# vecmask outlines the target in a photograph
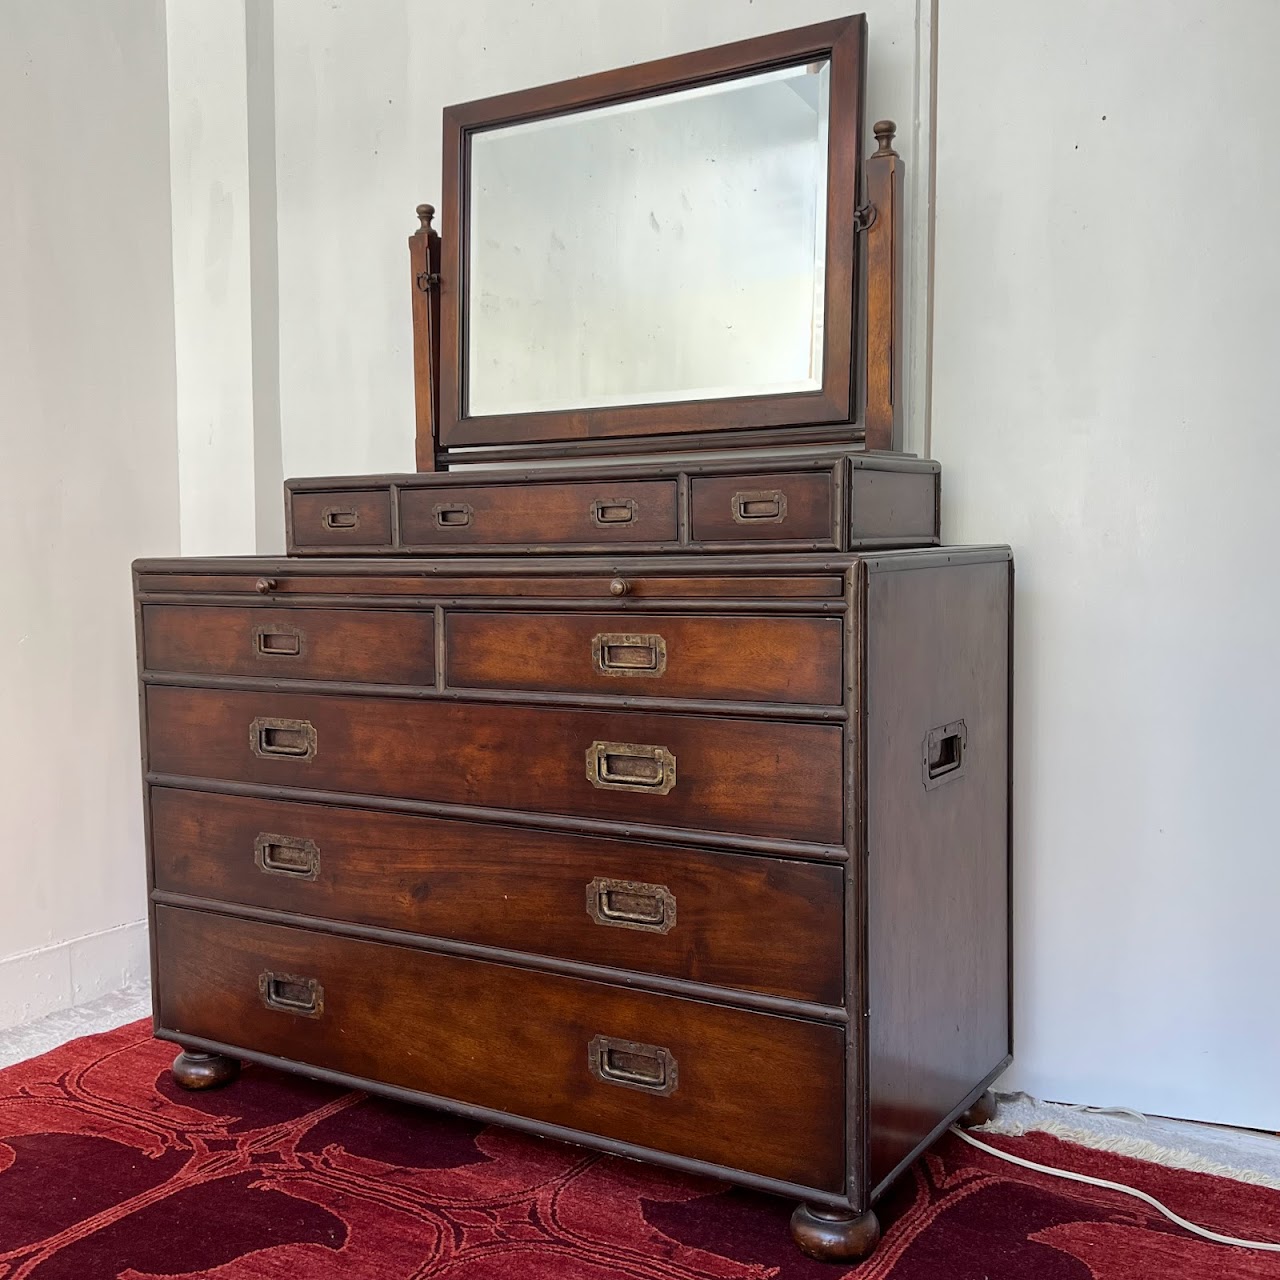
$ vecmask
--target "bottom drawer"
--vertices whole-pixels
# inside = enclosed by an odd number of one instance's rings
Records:
[[[162,905],[156,911],[159,1025],[168,1030],[788,1182],[837,1193],[843,1189],[843,1028],[621,988],[574,978]]]

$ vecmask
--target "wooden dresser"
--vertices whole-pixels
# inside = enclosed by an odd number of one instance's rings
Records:
[[[1012,561],[1008,547],[939,547],[939,466],[896,453],[897,303],[891,286],[897,169],[890,125],[880,125],[878,204],[856,211],[864,23],[858,18],[456,109],[446,116],[446,198],[464,226],[467,130],[675,86],[745,75],[808,77],[786,101],[803,119],[830,95],[830,172],[851,178],[829,192],[820,391],[469,418],[462,253],[445,268],[428,209],[412,242],[420,474],[295,480],[286,485],[289,557],[149,560],[135,564],[156,1034],[182,1045],[174,1077],[189,1089],[230,1083],[245,1059],[797,1198],[792,1234],[815,1257],[855,1259],[876,1244],[875,1199],[952,1121],[983,1116],[988,1086],[1011,1060],[1009,881]],[[868,274],[862,347],[855,343],[857,262]]]

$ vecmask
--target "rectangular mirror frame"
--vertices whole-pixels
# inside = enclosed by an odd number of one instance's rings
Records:
[[[666,439],[675,449],[705,436],[732,445],[734,432],[792,427],[797,443],[827,423],[826,438],[856,438],[857,353],[859,210],[862,198],[862,145],[866,42],[865,18],[861,15],[446,108],[444,113],[443,240],[424,231],[415,237],[415,348],[420,348],[425,330],[429,351],[415,350],[418,393],[418,469],[435,470],[444,452],[481,446],[515,446],[547,458],[579,452],[584,442],[603,454],[633,452],[638,440]],[[832,65],[827,198],[824,354],[821,391],[470,417],[464,415],[465,270],[468,259],[467,140],[471,131],[564,114],[825,57]],[[424,293],[420,266],[427,266],[435,287]],[[424,366],[436,377],[421,377]]]

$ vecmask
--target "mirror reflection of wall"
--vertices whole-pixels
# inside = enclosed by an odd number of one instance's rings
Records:
[[[470,224],[467,326],[467,416],[819,390],[821,386],[829,79],[829,62],[823,61],[569,115],[477,132],[470,137]]]

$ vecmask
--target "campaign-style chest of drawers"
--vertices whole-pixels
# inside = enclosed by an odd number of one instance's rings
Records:
[[[1011,562],[1006,548],[920,549],[876,553],[723,557],[144,561],[136,569],[158,1034],[192,1050],[190,1070],[216,1073],[229,1058],[261,1061],[798,1197],[814,1212],[867,1209],[877,1193],[1009,1060],[1008,833]]]
[[[286,481],[287,558],[140,561],[136,570],[156,1033],[181,1045],[173,1077],[189,1089],[229,1083],[247,1059],[796,1198],[792,1236],[813,1257],[851,1261],[876,1245],[875,1199],[955,1119],[981,1117],[1010,1054],[1011,557],[1007,547],[940,547],[940,465],[899,451],[911,381],[903,375],[902,294],[919,276],[900,262],[904,178],[890,120],[872,126],[877,148],[863,164],[866,22],[859,15],[445,109],[442,239],[425,204],[409,243],[417,472]]]

